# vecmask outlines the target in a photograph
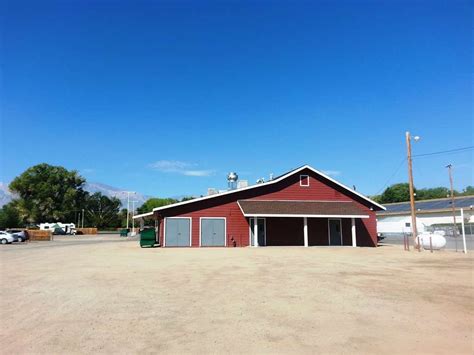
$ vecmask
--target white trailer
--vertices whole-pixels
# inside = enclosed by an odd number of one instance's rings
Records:
[[[74,223],[66,223],[57,222],[53,223],[41,223],[39,226],[40,230],[51,230],[53,233],[71,235],[75,235],[76,233],[76,227]],[[57,233],[59,228],[60,232],[61,233]]]

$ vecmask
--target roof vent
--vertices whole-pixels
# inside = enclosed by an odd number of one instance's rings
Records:
[[[269,181],[272,181],[274,179],[274,175],[275,174],[271,173],[269,175]]]
[[[239,189],[248,187],[248,180],[239,180],[237,183],[237,188]]]
[[[208,188],[208,196],[218,194],[218,190],[214,188]]]

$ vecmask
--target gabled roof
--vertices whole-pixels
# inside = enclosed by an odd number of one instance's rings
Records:
[[[306,169],[307,169],[324,178],[341,187],[348,192],[357,196],[379,208],[385,211],[385,207],[372,200],[356,191],[333,179],[327,175],[315,169],[308,165],[304,165],[286,173],[275,178],[273,180],[239,189],[227,191],[225,192],[207,196],[159,207],[153,209],[153,212],[158,211],[164,210],[201,201],[219,197],[248,190],[255,189],[270,185],[275,184],[285,179]],[[151,212],[143,214],[134,216],[134,218],[141,218],[147,216],[149,216],[153,213]]]

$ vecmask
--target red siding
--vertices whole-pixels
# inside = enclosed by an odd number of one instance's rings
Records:
[[[199,246],[200,217],[226,217],[227,246],[249,246],[249,227],[248,220],[243,215],[237,203],[241,199],[292,200],[355,201],[371,218],[357,221],[357,237],[358,245],[371,246],[377,245],[375,212],[370,210],[368,202],[308,170],[300,173],[309,176],[310,187],[300,186],[300,174],[296,174],[280,182],[255,189],[246,190],[168,209],[160,212],[159,217],[175,216],[192,217],[192,247]],[[303,223],[301,218],[267,218],[267,241],[271,231],[273,236],[271,243],[279,245],[284,242],[283,237],[292,233],[293,237],[286,241],[291,244],[303,245]],[[309,245],[327,245],[327,218],[315,219],[308,219]],[[343,219],[343,235],[344,245],[352,245],[350,219]],[[160,223],[160,241],[163,246],[163,223]]]
[[[192,217],[192,226],[191,230],[192,246],[195,247],[199,246],[200,224],[200,217],[226,217],[226,232],[227,246],[233,246],[235,241],[235,246],[249,246],[249,227],[247,219],[243,215],[236,201],[225,204],[185,213],[181,213],[170,215],[168,216],[185,217]],[[163,239],[163,230],[161,227],[161,235]]]
[[[255,196],[254,199],[279,200],[312,200],[335,201],[352,201],[352,199],[339,191],[323,182],[320,177],[310,175],[309,179],[310,185],[309,187],[300,186],[299,174],[288,178],[287,186],[280,190],[271,192],[264,195]]]

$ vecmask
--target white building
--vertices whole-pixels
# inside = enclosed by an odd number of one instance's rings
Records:
[[[452,225],[453,221],[451,198],[445,198],[441,199],[415,201],[416,212],[417,230],[419,233],[430,230],[443,227],[443,225],[447,226]],[[377,231],[381,234],[399,234],[411,232],[411,223],[410,202],[402,202],[400,203],[384,204],[387,210],[377,212]],[[455,197],[455,211],[457,224],[461,225],[461,207],[464,211],[464,223],[474,223],[474,212],[473,208],[474,202],[474,196]],[[466,228],[467,232],[470,229]]]

